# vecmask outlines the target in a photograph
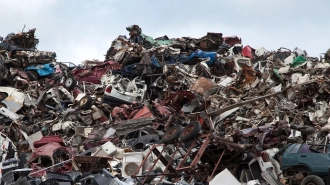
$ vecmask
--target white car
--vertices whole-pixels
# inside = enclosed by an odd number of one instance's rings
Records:
[[[273,149],[268,149],[262,152],[261,151],[261,156],[256,157],[249,162],[249,168],[252,176],[255,180],[259,180],[261,182],[277,181],[279,176],[281,176],[282,172],[280,169],[280,165],[277,161],[273,159],[274,155],[280,150],[277,148],[271,148]],[[261,174],[268,174],[270,175],[272,179],[265,179],[263,175]]]
[[[107,84],[104,93],[102,100],[103,103],[107,103],[116,105],[127,104],[131,104],[134,102],[142,103],[144,101],[146,94],[147,90],[147,86],[144,81],[145,80],[140,80],[136,78],[131,81],[130,80],[126,78],[122,78],[122,79],[117,80]]]

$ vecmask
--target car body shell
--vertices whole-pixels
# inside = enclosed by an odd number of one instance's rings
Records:
[[[117,71],[121,69],[121,65],[116,62],[109,61],[109,62],[102,63],[91,67],[89,68],[78,68],[74,69],[71,71],[71,75],[79,82],[89,82],[95,84],[99,84],[101,81],[101,77],[105,74],[110,70],[115,71]]]
[[[110,93],[106,91],[105,90],[104,95],[102,99],[102,102],[116,105],[127,104],[131,104],[134,102],[142,103],[144,101],[147,90],[147,85],[143,82],[145,81],[136,81],[138,80],[129,82],[130,83],[134,83],[135,81],[135,84],[137,88],[136,90],[132,92],[126,91],[126,89],[121,86],[118,82],[111,83],[107,85],[106,90],[110,85],[111,87],[111,91]]]
[[[322,152],[313,148],[312,148],[307,144],[291,144],[284,149],[283,155],[279,157],[279,153],[275,156],[279,161],[281,165],[281,170],[285,171],[286,170],[294,169],[299,167],[300,169],[303,168],[310,174],[316,175],[319,176],[327,176],[328,174],[329,167],[330,163],[330,146],[325,144],[323,148],[327,151],[326,152]]]
[[[24,69],[27,71],[36,71],[40,77],[47,76],[54,73],[56,71],[53,64],[40,64],[36,65],[32,65]]]

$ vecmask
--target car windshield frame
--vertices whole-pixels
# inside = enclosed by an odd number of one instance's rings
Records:
[[[307,144],[296,144],[296,145],[292,147],[289,153],[292,154],[298,154],[313,153],[323,153],[313,148],[311,148],[311,145]]]
[[[293,147],[292,148],[290,151],[290,154],[294,154],[299,153],[300,149],[302,145],[301,144],[297,144]]]
[[[71,62],[60,62],[66,65],[70,68],[76,68],[77,66],[77,65]]]

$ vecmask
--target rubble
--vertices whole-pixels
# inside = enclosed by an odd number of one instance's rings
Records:
[[[35,36],[36,29],[9,35],[0,39],[0,101],[1,163],[1,184],[130,184],[178,184],[268,184],[272,185],[295,184],[326,184],[329,180],[328,154],[330,115],[329,103],[330,85],[329,50],[321,59],[309,56],[305,50],[281,48],[275,51],[244,45],[242,39],[236,36],[223,37],[222,33],[208,33],[200,38],[170,38],[165,35],[155,39],[144,34],[138,25],[133,25],[126,28],[129,33],[129,37],[121,35],[113,41],[106,53],[104,61],[86,61],[81,65],[56,61],[56,52],[36,50],[39,41]]]

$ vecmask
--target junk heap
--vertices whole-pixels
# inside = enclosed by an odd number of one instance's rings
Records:
[[[329,105],[330,83],[329,56],[326,52],[322,58],[311,57],[303,50],[296,48],[292,51],[283,47],[275,51],[269,51],[264,48],[255,49],[247,45],[243,47],[241,38],[235,36],[223,37],[222,33],[208,33],[202,38],[183,37],[170,39],[166,35],[155,39],[142,33],[142,29],[137,24],[126,28],[130,37],[120,35],[112,43],[105,56],[105,61],[86,61],[81,65],[56,61],[56,52],[36,50],[39,41],[35,36],[35,29],[15,34],[11,33],[0,41],[0,69],[1,84],[0,89],[1,139],[2,143],[1,154],[1,184],[100,184],[222,184],[231,177],[231,184],[298,184],[313,173],[294,169],[298,173],[290,174],[284,169],[280,160],[273,159],[280,149],[291,144],[301,144],[305,143],[320,144],[330,131],[330,112]]]

